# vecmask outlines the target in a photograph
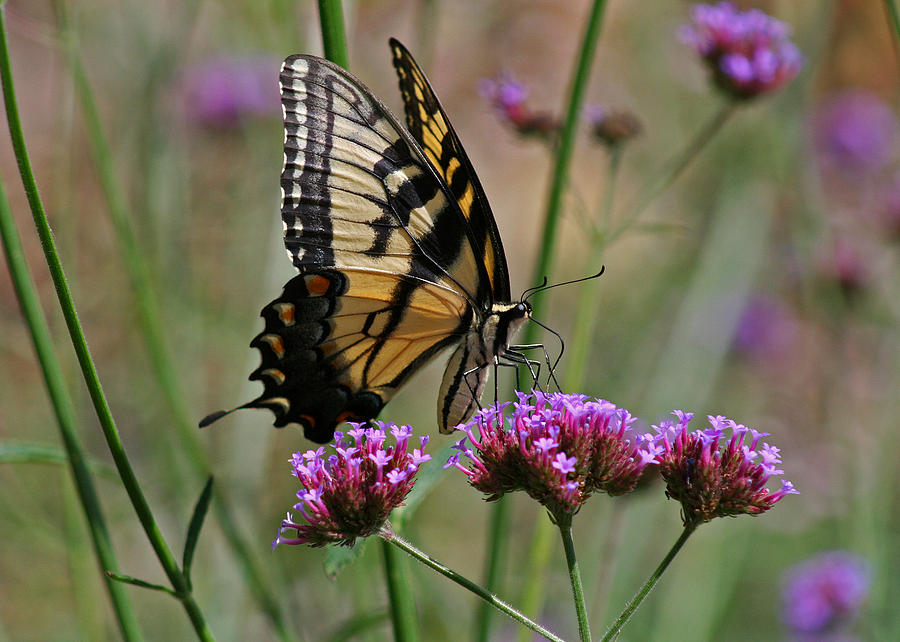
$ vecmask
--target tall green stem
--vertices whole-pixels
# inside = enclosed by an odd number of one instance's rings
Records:
[[[571,525],[572,515],[557,516],[557,524],[563,542],[577,616],[581,642],[591,642],[591,637],[588,616],[586,607],[583,587],[573,541]]]
[[[640,590],[622,612],[613,624],[607,631],[601,641],[608,642],[616,639],[623,627],[657,583],[671,562],[697,527],[695,525],[689,525],[684,528],[683,532],[657,568]]]
[[[129,461],[101,386],[68,286],[33,174],[21,127],[13,83],[5,34],[5,15],[0,8],[0,67],[9,129],[21,177],[64,318],[93,404],[115,464],[133,506],[153,548],[200,639],[213,639],[199,607],[190,592],[188,585],[158,527],[151,510]]]
[[[187,404],[166,337],[152,273],[132,224],[116,172],[115,163],[105,135],[95,97],[68,22],[64,4],[60,1],[55,4],[67,61],[83,113],[93,157],[135,301],[137,319],[155,377],[179,433],[186,458],[198,480],[210,477],[210,467],[207,455],[201,444],[195,420]],[[268,587],[261,568],[245,539],[239,531],[227,495],[219,488],[213,497],[213,509],[250,591],[270,620],[280,639],[287,641],[295,639],[287,624],[278,602]]]
[[[553,261],[556,234],[561,213],[581,110],[602,25],[607,0],[594,0],[581,42],[579,53],[571,82],[565,120],[556,152],[538,259],[532,281],[536,285],[548,274]],[[535,615],[539,611],[542,598],[544,578],[553,536],[553,528],[541,515],[535,520],[534,531],[529,549],[527,566],[529,570],[524,583],[522,604],[523,612]],[[536,343],[540,329],[534,324],[528,324],[525,330],[523,344]],[[537,297],[533,304],[533,315],[540,320],[544,309],[544,297]],[[504,550],[490,550],[490,555],[502,558]]]
[[[388,589],[390,608],[396,642],[414,642],[418,639],[416,617],[416,602],[409,585],[409,580],[402,556],[390,545],[388,540],[382,539],[382,546],[386,582]]]
[[[466,589],[472,592],[496,609],[505,613],[531,630],[554,642],[563,642],[561,638],[536,623],[504,601],[500,600],[497,596],[424,553],[409,542],[395,535],[389,528],[384,528],[380,534],[383,539],[404,551],[414,558]]]
[[[76,413],[66,385],[61,365],[55,351],[47,322],[43,314],[35,287],[30,275],[19,236],[0,179],[0,233],[9,270],[18,299],[29,330],[60,431],[77,493],[89,527],[93,545],[122,636],[127,640],[141,640],[142,636],[124,586],[105,575],[106,571],[118,572],[119,569],[95,486],[86,462],[86,456],[78,434],[75,419]],[[2,46],[5,51],[5,35],[0,35]],[[3,72],[5,96],[7,73]],[[0,23],[4,9],[0,6]],[[7,63],[5,55],[1,64]]]
[[[570,352],[571,356],[567,365],[563,386],[564,390],[571,391],[579,390],[582,385],[586,362],[590,352],[590,341],[595,329],[597,316],[595,302],[598,298],[602,283],[600,279],[588,279],[580,285],[579,297],[573,329],[573,338]],[[600,229],[594,234],[585,273],[592,274],[599,270],[605,248],[604,236],[607,231],[614,201],[615,185],[621,163],[622,148],[620,144],[611,150],[609,161],[603,206],[599,217]]]
[[[885,7],[895,39],[894,43],[896,51],[900,57],[900,11],[898,11],[896,0],[884,0]]]
[[[603,18],[606,0],[594,0],[582,40],[574,74],[572,78],[565,119],[557,148],[546,209],[538,259],[533,276],[532,283],[539,283],[543,277],[547,275],[552,265],[559,219],[562,212],[562,204],[568,181],[569,173],[580,116]],[[532,343],[537,332],[531,323],[526,330],[526,343]],[[535,308],[540,307],[540,299],[535,302]],[[536,308],[534,316],[540,316]]]
[[[689,141],[681,152],[667,163],[662,173],[644,189],[635,204],[614,228],[609,229],[604,225],[595,237],[585,269],[585,273],[594,273],[600,268],[605,251],[631,227],[640,215],[662,192],[674,182],[708,144],[736,110],[737,103],[729,101],[711,117]],[[581,286],[571,345],[571,357],[567,366],[564,384],[565,390],[577,390],[581,388],[586,372],[586,365],[591,352],[591,342],[601,315],[597,314],[597,302],[603,282],[599,279],[584,281]],[[613,155],[610,164],[610,191],[618,169],[618,159]],[[609,220],[609,210],[612,206],[611,195],[608,191],[601,222]]]
[[[505,496],[500,498],[491,511],[490,517],[488,550],[492,553],[486,557],[484,564],[484,585],[494,591],[499,583],[501,571],[501,563],[509,532],[509,513],[511,506],[511,501]],[[489,603],[483,602],[476,616],[475,640],[479,642],[487,642],[490,638],[491,622],[494,610]]]
[[[349,69],[349,59],[346,40],[343,13],[341,0],[318,0],[319,9],[320,27],[322,35],[325,58],[331,61],[345,69]]]
[[[619,225],[611,230],[605,240],[607,247],[620,237],[623,233],[629,229],[639,216],[663,191],[673,183],[707,145],[741,104],[730,99],[714,114],[694,136],[677,156],[670,160],[660,176],[642,190],[635,203],[626,213]]]

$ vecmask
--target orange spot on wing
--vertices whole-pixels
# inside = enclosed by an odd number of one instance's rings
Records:
[[[319,275],[311,275],[306,277],[305,282],[309,294],[313,296],[322,296],[326,294],[331,284],[327,278]]]
[[[308,428],[314,428],[316,423],[315,417],[307,414],[299,415],[299,419],[303,421],[308,423]]]
[[[284,343],[280,336],[272,334],[268,334],[260,338],[267,343],[278,358],[282,358],[285,353],[285,348]]]
[[[356,413],[348,410],[341,413],[336,417],[336,423],[340,424],[346,421],[357,420],[363,419],[362,417]]]
[[[279,318],[285,326],[293,325],[295,320],[295,309],[293,305],[285,303],[280,305],[278,308],[278,314]]]

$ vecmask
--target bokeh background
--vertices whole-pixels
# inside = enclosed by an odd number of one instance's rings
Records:
[[[602,257],[607,269],[592,305],[597,319],[582,392],[607,398],[652,423],[675,407],[728,416],[768,433],[782,451],[786,476],[800,489],[763,517],[720,520],[700,529],[621,637],[625,640],[734,640],[791,639],[781,620],[783,573],[822,550],[849,550],[869,564],[871,584],[860,614],[842,623],[837,632],[864,640],[900,638],[900,560],[897,462],[900,403],[900,164],[897,51],[881,1],[774,1],[750,3],[791,24],[806,64],[783,90],[742,106],[683,174]],[[10,0],[4,8],[27,142],[81,318],[129,455],[169,542],[178,552],[203,479],[196,475],[142,339],[135,302],[67,57],[75,49],[83,62],[112,155],[114,178],[151,274],[179,389],[194,420],[259,394],[246,378],[259,359],[246,345],[261,327],[258,312],[293,274],[280,242],[278,177],[283,158],[276,76],[281,59],[295,52],[322,53],[315,2],[86,1],[69,4],[65,22],[52,1]],[[386,40],[395,35],[422,61],[482,180],[503,235],[514,293],[530,287],[551,171],[551,150],[545,140],[518,136],[479,93],[479,81],[507,70],[528,87],[529,108],[560,116],[588,8],[582,0],[367,0],[345,3],[351,70],[398,113],[402,111]],[[219,490],[228,494],[269,583],[301,640],[330,640],[355,614],[382,615],[387,605],[375,542],[334,580],[325,576],[326,551],[286,547],[270,552],[269,543],[296,490],[286,459],[309,445],[295,428],[274,431],[268,412],[237,413],[199,434]],[[2,463],[0,475],[0,640],[116,639],[117,634],[67,469],[58,464]],[[677,37],[691,4],[610,2],[591,78],[588,103],[636,114],[643,131],[624,151],[614,211],[621,214],[723,103],[696,56]],[[636,590],[681,531],[678,509],[657,485],[624,499],[593,498],[575,519],[575,536],[597,633]],[[59,433],[6,270],[0,280],[0,440],[58,447]],[[470,577],[480,578],[490,507],[455,474],[447,473],[405,527],[410,540]],[[194,575],[196,595],[220,640],[267,639],[273,632],[251,595],[212,515],[203,530]],[[585,126],[579,138],[551,282],[588,275],[586,222],[597,216],[607,190],[608,151]],[[0,135],[0,168],[80,411],[82,435],[94,460],[110,462],[68,341],[29,215],[5,127]],[[469,639],[476,600],[426,569],[411,568],[420,620],[429,640]],[[166,583],[119,483],[101,472],[97,478],[123,573]],[[450,441],[434,433],[434,401],[444,360],[438,359],[388,406],[383,416],[433,435],[432,453]],[[130,588],[147,639],[190,639],[193,633],[178,603],[162,594]],[[516,602],[532,525],[543,512],[527,497],[514,497],[510,552],[501,594]],[[577,634],[561,548],[554,550],[542,621],[565,637]],[[570,333],[580,290],[574,287],[549,292],[543,321],[565,336]],[[386,619],[352,639],[389,639]],[[497,639],[511,639],[516,629],[498,619]]]

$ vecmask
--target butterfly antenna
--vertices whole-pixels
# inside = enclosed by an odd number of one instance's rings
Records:
[[[605,271],[605,266],[602,266],[599,272],[595,274],[577,279],[564,282],[547,285],[547,279],[545,276],[541,285],[527,289],[523,294],[521,301],[523,302],[527,301],[530,297],[540,292],[562,286],[574,284],[594,279],[600,277]]]
[[[546,286],[547,282],[547,278],[545,275],[543,278],[542,284],[538,286],[529,288],[524,291],[521,298],[522,302],[526,301],[532,294],[540,290]]]

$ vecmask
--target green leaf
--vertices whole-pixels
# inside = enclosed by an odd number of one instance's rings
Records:
[[[184,550],[182,566],[182,571],[188,584],[188,588],[192,589],[190,576],[190,572],[194,554],[205,517],[208,511],[212,496],[213,482],[213,476],[210,476],[195,506],[188,530]]]
[[[348,565],[358,559],[362,555],[365,545],[369,538],[362,538],[357,540],[351,547],[336,545],[330,547],[323,563],[325,573],[328,578],[333,580]]]
[[[129,584],[148,589],[164,592],[170,595],[177,597],[177,594],[170,588],[160,585],[151,583],[129,576],[119,574],[107,571],[106,574],[109,578],[120,582]]]
[[[66,452],[61,448],[56,446],[34,443],[12,442],[0,442],[0,463],[22,463],[55,464],[63,465],[68,463]],[[113,480],[117,480],[118,476],[114,467],[94,459],[89,459],[87,463],[88,468],[93,474]]]

